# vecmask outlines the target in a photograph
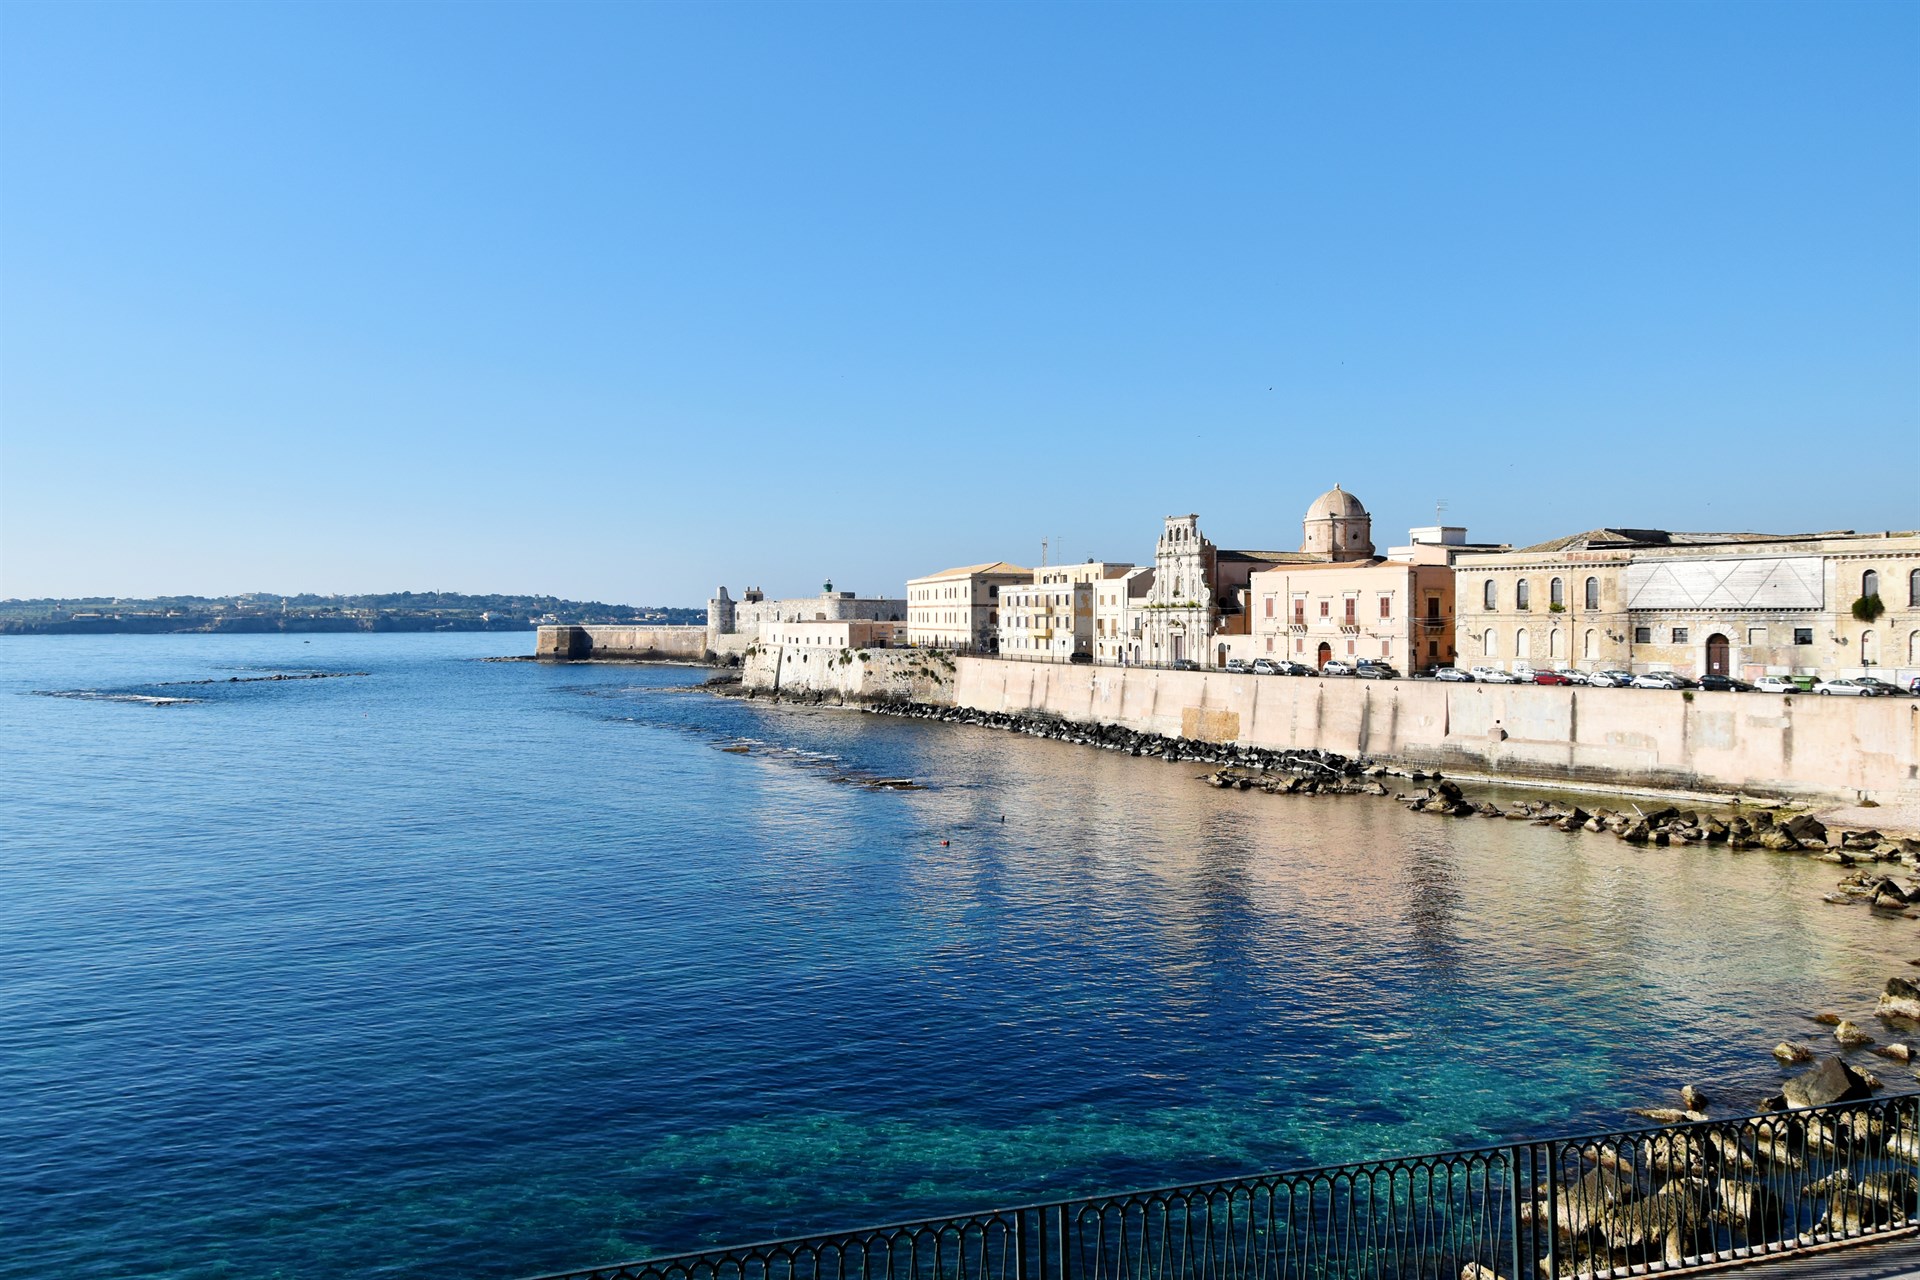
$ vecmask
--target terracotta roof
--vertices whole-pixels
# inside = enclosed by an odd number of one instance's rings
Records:
[[[1217,553],[1218,560],[1282,564],[1313,563],[1318,562],[1323,558],[1313,553],[1294,551],[1232,550],[1221,549]]]
[[[914,582],[988,574],[1030,575],[1032,570],[1003,561],[997,561],[948,569],[910,580]]]

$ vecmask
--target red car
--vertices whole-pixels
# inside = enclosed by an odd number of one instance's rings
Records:
[[[1574,683],[1567,675],[1558,671],[1535,671],[1533,678],[1533,682],[1539,685],[1570,685]]]

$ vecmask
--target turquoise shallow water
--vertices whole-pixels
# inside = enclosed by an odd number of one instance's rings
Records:
[[[1737,1101],[1778,1080],[1767,1049],[1817,1007],[1865,1014],[1881,981],[1917,949],[1911,926],[1820,903],[1836,869],[1773,855],[1651,850],[1514,823],[1429,819],[1377,800],[1220,793],[1193,781],[1196,770],[995,733],[832,711],[765,708],[682,688],[699,675],[671,668],[562,668],[475,660],[529,648],[530,636],[14,638],[0,648],[0,1276],[517,1276],[670,1249],[1061,1194],[1603,1126],[1693,1080]],[[868,791],[847,775],[917,777],[927,791]],[[306,681],[227,680],[305,670],[366,674]]]

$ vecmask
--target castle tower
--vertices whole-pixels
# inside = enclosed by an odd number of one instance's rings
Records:
[[[718,589],[715,596],[709,600],[707,628],[710,635],[720,635],[733,634],[736,629],[736,606],[729,596],[727,588],[722,584]]]
[[[1336,484],[1333,489],[1322,495],[1309,507],[1303,520],[1303,540],[1301,551],[1327,561],[1339,562],[1371,559],[1375,554],[1370,532],[1371,517],[1358,499]]]

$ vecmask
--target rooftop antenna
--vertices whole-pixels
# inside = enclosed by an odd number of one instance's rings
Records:
[[[1048,552],[1049,542],[1047,538],[1043,536],[1041,543],[1041,554],[1040,563],[1042,568],[1046,567],[1048,560]]]
[[[1444,524],[1444,513],[1447,509],[1448,503],[1444,497],[1436,500],[1435,506],[1436,520],[1436,524]]]

